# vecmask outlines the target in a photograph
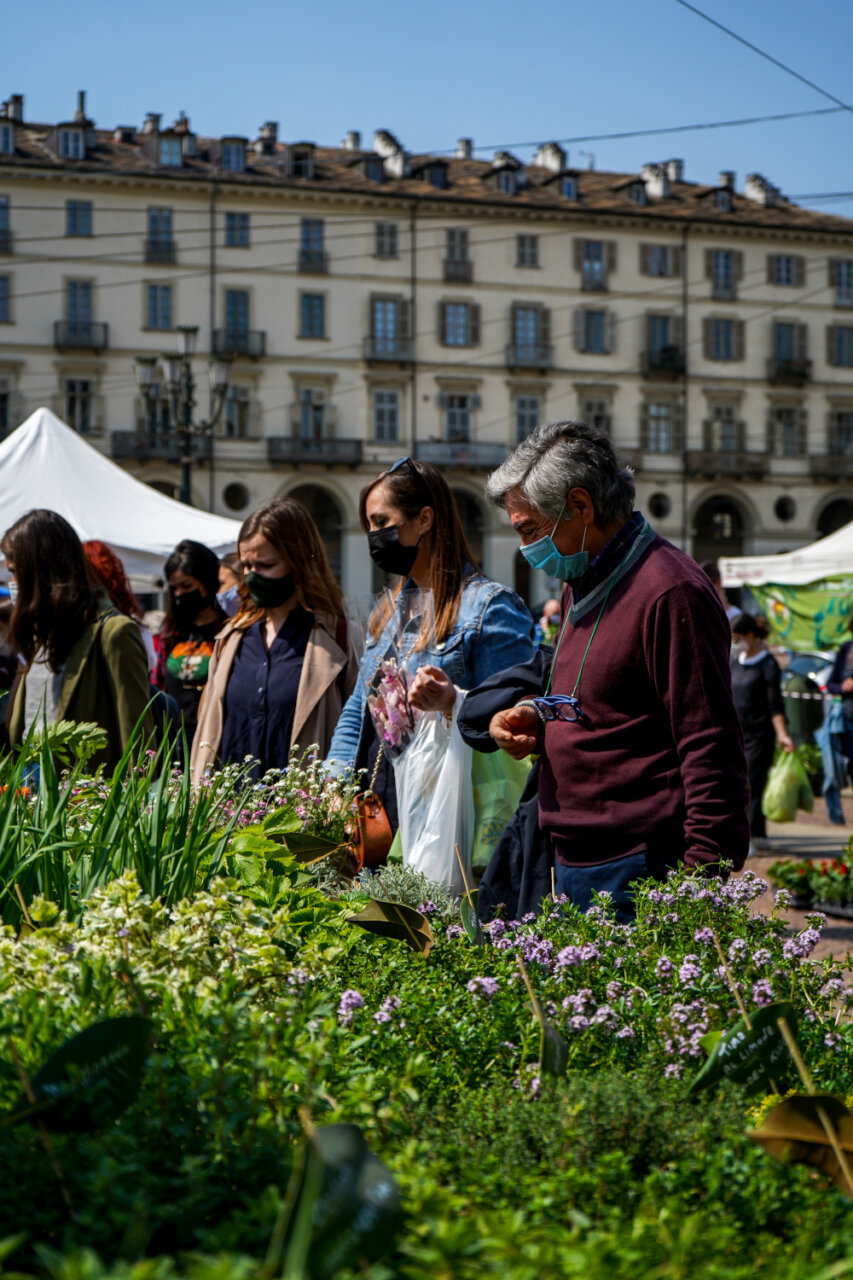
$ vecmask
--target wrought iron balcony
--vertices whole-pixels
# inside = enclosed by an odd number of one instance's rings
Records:
[[[416,443],[415,454],[417,459],[438,466],[458,467],[474,469],[495,469],[507,458],[508,450],[504,445],[479,442],[459,441],[425,441]]]
[[[115,460],[157,461],[174,464],[180,463],[182,456],[182,443],[179,435],[171,432],[150,432],[144,431],[112,431],[111,436],[111,456]],[[191,457],[195,460],[209,460],[212,455],[212,440],[207,436],[193,436],[191,440]]]
[[[363,342],[364,359],[371,361],[411,362],[414,355],[414,344],[412,340],[396,337],[366,337]]]
[[[176,260],[176,244],[173,239],[162,237],[146,237],[144,244],[144,254],[146,263],[156,263],[173,264]]]
[[[471,283],[473,279],[473,262],[468,259],[445,259],[443,265],[444,269],[443,276],[445,282],[452,283]]]
[[[549,344],[533,343],[524,343],[520,344],[509,344],[506,350],[506,365],[511,368],[528,368],[545,369],[551,367],[553,360],[553,346]]]
[[[329,269],[329,254],[323,250],[302,248],[299,253],[299,272],[314,274],[327,274]]]
[[[232,330],[226,329],[216,329],[213,334],[213,354],[219,356],[242,356],[256,359],[266,355],[266,331],[254,330]]]
[[[644,377],[648,379],[672,379],[683,377],[686,371],[686,357],[684,351],[674,345],[669,345],[656,349],[643,352],[642,357],[642,372]]]
[[[835,481],[844,479],[848,480],[853,479],[853,453],[826,453],[818,455],[813,455],[810,459],[810,474],[812,479],[818,481]]]
[[[334,437],[308,438],[292,435],[267,437],[267,460],[272,465],[289,464],[297,466],[305,464],[358,466],[362,458],[362,440],[355,438],[338,438]]]
[[[739,450],[703,450],[688,452],[686,465],[688,474],[710,478],[732,477],[746,479],[762,478],[769,471],[770,455],[766,452]]]
[[[93,350],[105,350],[108,345],[108,324],[99,322],[58,320],[54,324],[54,346],[60,350],[78,349]]]
[[[767,361],[767,377],[769,382],[773,384],[786,384],[800,386],[809,381],[812,375],[812,361],[807,359],[786,359],[773,357]]]

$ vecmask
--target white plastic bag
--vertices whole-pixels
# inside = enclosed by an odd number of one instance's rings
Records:
[[[465,891],[455,848],[458,844],[470,885],[470,854],[474,823],[473,793],[471,779],[472,753],[462,740],[456,721],[456,706],[450,726],[439,712],[424,714],[419,721],[414,737],[404,752],[394,763],[403,864],[446,886],[457,896]]]

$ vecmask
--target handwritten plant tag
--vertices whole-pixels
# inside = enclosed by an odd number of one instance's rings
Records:
[[[790,1054],[777,1024],[778,1019],[785,1018],[792,1032],[796,1035],[796,1017],[792,1004],[785,1002],[764,1006],[750,1014],[751,1028],[741,1019],[725,1033],[713,1032],[703,1037],[701,1043],[711,1055],[690,1086],[689,1093],[698,1093],[724,1079],[736,1081],[752,1093],[769,1088],[772,1081],[782,1075],[790,1061]]]

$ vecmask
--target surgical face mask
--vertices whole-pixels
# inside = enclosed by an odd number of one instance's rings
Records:
[[[262,575],[253,570],[244,575],[244,583],[253,602],[259,607],[265,609],[274,609],[281,606],[291,599],[296,589],[296,583],[293,573],[288,573],[282,577],[274,578]]]
[[[581,551],[570,555],[565,555],[560,552],[553,541],[553,534],[562,519],[566,504],[565,504],[549,536],[541,538],[528,546],[521,546],[522,554],[530,566],[543,572],[548,576],[559,579],[571,585],[580,581],[589,564],[589,553],[584,550],[586,526],[584,526]]]
[[[368,532],[369,554],[376,565],[385,572],[405,576],[409,575],[417,557],[420,541],[412,546],[401,544],[398,536],[399,526],[391,526]]]
[[[224,613],[229,617],[234,617],[239,608],[240,602],[239,592],[236,585],[232,585],[224,590],[217,593],[216,599]]]
[[[207,597],[197,588],[178,594],[173,593],[174,611],[177,622],[182,626],[188,626],[193,623],[200,612],[204,609]]]
[[[734,641],[732,644],[732,655],[738,657],[745,655],[748,651],[748,645],[746,641]]]

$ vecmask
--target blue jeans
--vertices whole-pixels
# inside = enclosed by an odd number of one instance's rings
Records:
[[[617,921],[624,924],[632,923],[635,918],[635,906],[629,886],[633,880],[649,877],[646,855],[641,853],[620,860],[585,866],[568,866],[555,861],[555,884],[557,893],[565,894],[571,903],[584,912],[591,908],[593,891],[609,891]]]

